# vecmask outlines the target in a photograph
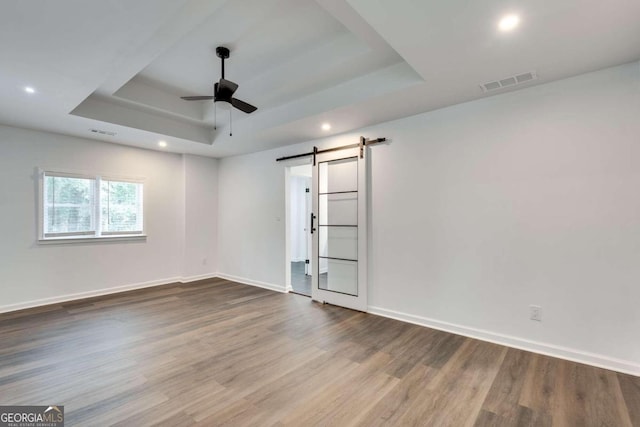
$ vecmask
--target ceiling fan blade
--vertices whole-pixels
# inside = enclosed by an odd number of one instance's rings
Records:
[[[238,88],[237,84],[231,81],[224,79],[220,79],[215,90],[216,99],[229,100]]]
[[[212,96],[185,96],[180,98],[187,101],[193,101],[208,100],[212,100],[215,98]]]
[[[246,113],[251,113],[257,110],[257,107],[235,98],[231,98],[231,104],[236,108]]]
[[[231,92],[235,92],[238,88],[239,87],[236,83],[226,79],[222,78],[219,82],[220,86],[226,90],[230,90]]]

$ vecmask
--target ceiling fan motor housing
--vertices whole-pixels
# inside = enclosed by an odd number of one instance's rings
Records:
[[[228,59],[230,55],[230,50],[227,48],[222,46],[218,46],[216,49],[216,53],[218,57],[224,59]]]

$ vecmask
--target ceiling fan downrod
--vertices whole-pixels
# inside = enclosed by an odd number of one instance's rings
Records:
[[[221,76],[223,80],[225,77],[225,59],[228,59],[230,56],[230,50],[227,48],[222,46],[218,46],[216,49],[216,54],[220,59],[221,57]]]

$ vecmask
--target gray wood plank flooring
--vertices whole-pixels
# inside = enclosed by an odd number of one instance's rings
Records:
[[[276,293],[219,279],[192,284],[165,286],[0,315],[0,404],[65,404],[66,425],[173,426],[205,425],[270,426],[276,425],[375,426],[381,425],[468,426],[640,426],[640,378],[518,350],[337,307],[318,304],[300,295]]]

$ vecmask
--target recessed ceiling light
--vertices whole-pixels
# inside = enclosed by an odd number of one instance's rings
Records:
[[[500,30],[505,32],[510,31],[514,29],[519,25],[520,21],[519,15],[511,14],[503,17],[500,21],[498,25],[498,26]]]
[[[35,89],[32,87],[28,86],[24,88],[25,92],[30,93],[28,94],[32,94],[35,93]]]
[[[167,147],[167,145],[168,145],[166,141],[160,141],[158,142],[158,146],[159,146],[163,148]]]
[[[322,127],[322,130],[327,131],[331,130],[331,125],[328,123],[323,123],[321,127]]]

